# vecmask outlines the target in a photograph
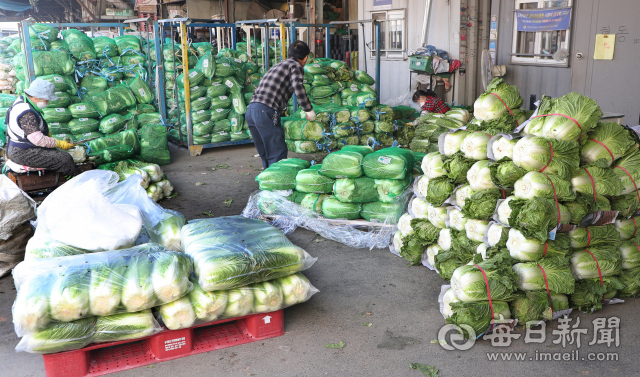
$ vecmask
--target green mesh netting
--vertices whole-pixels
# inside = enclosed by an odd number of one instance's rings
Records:
[[[295,188],[296,180],[296,176],[299,171],[310,166],[302,163],[298,163],[297,159],[287,159],[272,165],[259,174],[255,179],[259,184],[260,190],[291,190]]]
[[[227,109],[231,107],[232,105],[232,99],[227,96],[223,95],[221,96],[211,97],[211,103],[210,108],[211,110],[220,109]]]
[[[198,98],[205,96],[212,97],[207,95],[208,91],[208,87],[204,86],[195,86],[190,88],[190,96],[192,100]],[[179,89],[178,94],[179,98],[181,102],[184,102],[185,94],[185,90],[183,89]]]
[[[227,86],[220,83],[212,83],[212,85],[211,86],[206,88],[207,92],[206,93],[207,96],[213,98],[213,97],[224,96],[228,93],[228,88]]]
[[[78,103],[69,106],[69,110],[74,118],[100,118],[100,114],[96,106],[92,103],[88,102]]]
[[[95,47],[92,39],[82,32],[76,29],[68,29],[61,32],[61,33],[66,42],[68,43],[71,54],[77,59],[81,61],[94,60],[96,57]]]
[[[368,221],[385,222],[391,224],[397,224],[399,219],[405,211],[405,202],[392,203],[374,202],[362,204],[361,217]]]
[[[43,116],[44,120],[48,123],[53,122],[67,122],[72,119],[72,115],[68,108],[44,108],[43,111]]]
[[[32,54],[34,70],[35,77],[37,77],[54,74],[65,75],[71,75],[75,70],[75,66],[68,52],[62,51],[33,51]],[[24,54],[18,54],[11,63],[16,67],[25,67],[26,65]]]
[[[234,111],[235,111],[240,114],[245,114],[247,109],[247,107],[245,103],[244,96],[241,91],[231,92],[231,97]]]
[[[8,94],[0,93],[0,107],[3,108],[9,108],[17,98],[17,96],[10,94]],[[0,116],[4,117],[4,114],[0,114]]]
[[[59,39],[58,40],[52,41],[50,44],[50,49],[56,51],[64,51],[68,53],[70,53],[69,47],[67,42],[63,40]]]
[[[244,116],[232,110],[229,113],[228,118],[230,122],[231,126],[232,137],[233,139],[233,134],[237,134],[239,132],[243,130],[245,122]]]
[[[117,114],[111,114],[101,119],[99,127],[99,131],[106,134],[111,134],[119,131],[124,127],[127,122],[127,119],[121,115]]]
[[[229,63],[217,63],[216,65],[215,76],[217,77],[224,78],[232,76],[236,73],[237,69],[236,67]]]
[[[330,197],[325,199],[322,204],[322,213],[324,217],[332,219],[341,219],[354,220],[360,218],[361,204],[357,203],[345,203],[341,202],[335,198]]]
[[[119,55],[136,55],[136,52],[142,52],[139,38],[135,36],[129,35],[122,35],[124,36],[119,36],[115,38],[115,42],[118,48]]]
[[[211,135],[214,125],[214,123],[210,121],[204,121],[206,122],[197,123],[193,124],[193,134],[197,136]]]
[[[151,113],[156,112],[156,108],[154,105],[150,104],[138,104],[136,107],[136,111],[140,114]]]
[[[249,134],[245,131],[243,130],[236,132],[231,132],[230,135],[230,140],[246,140],[250,138]]]
[[[119,133],[91,141],[89,144],[90,151],[93,153],[98,152],[107,148],[119,145],[127,145],[133,148],[135,153],[136,154],[140,153],[141,145],[135,130],[126,130]]]
[[[203,81],[205,77],[203,73],[196,69],[190,69],[188,74],[189,78],[189,87],[197,86],[201,84]],[[177,83],[180,88],[184,88],[184,73],[182,73],[178,76],[177,81]]]
[[[378,199],[378,194],[373,178],[361,177],[359,178],[347,178],[337,179],[334,184],[333,190],[336,198],[342,202],[351,203],[363,203],[375,201]]]
[[[373,152],[372,148],[364,146],[347,146],[342,148],[340,151],[331,153],[324,159],[320,172],[324,175],[333,178],[356,178],[363,175],[362,163],[365,156]]]
[[[147,104],[153,102],[154,97],[152,91],[147,82],[138,77],[136,77],[127,83],[129,87],[133,93],[136,99],[139,104]]]
[[[161,165],[168,165],[170,162],[170,154],[168,149],[167,134],[167,128],[161,125],[147,124],[140,129],[141,139],[141,150],[140,154],[145,161]]]
[[[314,153],[318,152],[319,149],[315,141],[297,140],[285,140],[285,142],[289,151],[301,154]]]
[[[136,120],[140,128],[145,125],[151,123],[157,124],[161,124],[161,115],[158,113],[142,113],[144,114],[139,114],[136,116]]]
[[[53,93],[58,97],[58,99],[53,101],[49,101],[48,106],[49,107],[53,108],[60,107],[68,107],[71,103],[71,99],[70,95],[66,92],[57,92]]]
[[[195,43],[192,43],[192,47],[196,49],[198,56],[203,56],[207,53],[211,53],[213,49],[213,47],[210,43],[206,42],[199,42]]]
[[[82,143],[101,138],[105,136],[105,135],[97,131],[92,131],[94,132],[89,132],[87,133],[74,135],[74,141],[78,143]]]
[[[362,165],[364,169],[364,174],[369,177],[374,178],[403,179],[407,174],[411,174],[413,167],[415,158],[412,152],[409,150],[397,148],[386,148],[365,156]]]
[[[323,125],[317,122],[313,121],[301,120],[291,122],[287,122],[286,125],[283,125],[285,133],[285,138],[292,140],[306,140],[317,141],[321,140],[324,134],[324,129]]]
[[[68,126],[71,132],[75,135],[79,135],[92,132],[95,132],[99,130],[100,122],[98,119],[90,118],[75,118],[68,121]]]
[[[124,85],[118,85],[100,93],[95,95],[90,98],[90,101],[95,105],[101,116],[105,116],[113,113],[117,113],[136,104],[136,100],[130,89]]]
[[[54,84],[55,90],[58,91],[67,91],[70,89],[68,84],[65,80],[63,76],[64,75],[55,74],[51,74],[53,75],[48,75],[42,76],[39,78]]]
[[[71,131],[69,128],[68,123],[64,122],[51,122],[53,123],[48,123],[49,132],[54,135],[56,134],[60,134],[71,133]]]
[[[88,154],[89,157],[94,156],[95,158],[94,162],[98,165],[115,162],[131,158],[135,155],[134,149],[130,146],[126,145],[118,145],[111,147],[107,148],[98,152],[93,152]]]
[[[210,120],[215,122],[224,119],[228,117],[231,111],[231,109],[216,109],[210,111]]]
[[[334,179],[325,176],[320,174],[319,171],[323,166],[319,164],[309,167],[311,168],[299,171],[296,176],[296,184],[295,189],[298,191],[308,193],[331,193],[333,190]]]
[[[213,143],[230,141],[231,137],[229,132],[222,131],[220,132],[213,132],[212,135],[211,142]]]
[[[202,55],[198,61],[195,67],[198,71],[202,72],[205,77],[209,79],[213,78],[215,74],[216,70],[216,62],[213,56],[210,51]]]
[[[202,122],[211,120],[211,111],[204,109],[200,109],[202,110],[192,111],[191,113],[192,123],[200,123]],[[187,120],[186,119],[186,114],[181,112],[180,121],[182,124],[186,124]]]
[[[114,40],[110,38],[103,36],[93,37],[94,49],[97,56],[102,56],[115,57],[119,55],[119,51],[117,46]]]
[[[29,34],[30,38],[37,39],[41,38],[46,40],[50,42],[58,40],[58,31],[56,28],[46,24],[38,23],[29,26]]]

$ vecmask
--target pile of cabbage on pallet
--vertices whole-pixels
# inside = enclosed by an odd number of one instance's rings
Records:
[[[640,194],[636,183],[640,178],[640,144],[634,130],[611,122],[600,122],[602,112],[594,100],[573,92],[559,98],[544,98],[533,116],[522,123],[517,110],[523,101],[516,88],[496,78],[474,104],[475,119],[459,129],[445,132],[438,137],[438,151],[428,153],[421,162],[424,175],[417,179],[414,188],[415,195],[401,219],[390,249],[413,264],[422,264],[437,271],[443,279],[450,280],[450,286],[444,286],[440,299],[442,313],[448,323],[469,325],[477,335],[489,330],[494,322],[517,319],[520,324],[554,318],[570,309],[592,312],[626,297],[634,297],[640,294],[640,239],[635,216],[640,208]]]
[[[282,191],[290,201],[329,219],[340,219],[353,220],[362,218],[368,221],[395,224],[407,206],[402,194],[413,183],[414,153],[408,150],[399,148],[386,148],[374,152],[373,148],[366,146],[345,146],[341,150],[328,154],[322,164],[311,165],[307,161],[294,158],[283,160],[271,165],[256,177],[261,190],[274,191]],[[266,195],[263,200],[258,202],[258,206],[264,215],[286,215],[286,209],[272,203]]]
[[[171,195],[172,187],[158,166],[171,163],[167,142],[167,131],[154,104],[154,94],[147,80],[149,60],[145,51],[149,53],[148,41],[136,35],[123,35],[113,39],[103,36],[90,38],[82,31],[74,29],[60,31],[46,24],[32,24],[29,30],[35,76],[54,84],[58,100],[49,102],[49,106],[43,110],[43,116],[54,138],[78,144],[79,146],[69,151],[77,164],[83,163],[88,159],[95,162],[100,168],[114,170],[124,179],[134,170],[143,176],[143,186],[155,200]],[[19,52],[11,59],[18,76],[17,94],[23,94],[26,83],[26,58],[23,52]],[[17,97],[9,95],[0,95],[0,114],[4,114]],[[14,49],[21,49],[21,42],[11,44]],[[145,173],[145,169],[153,172],[152,177]]]
[[[74,350],[90,344],[143,338],[168,329],[172,330],[205,324],[222,319],[276,311],[307,300],[317,291],[301,273],[315,262],[304,250],[294,245],[278,230],[261,221],[235,216],[187,221],[182,214],[161,208],[150,199],[140,185],[141,177],[134,175],[119,183],[118,174],[108,171],[94,170],[79,175],[49,195],[39,207],[36,233],[27,245],[26,258],[13,271],[17,294],[12,310],[15,333],[22,338],[15,350],[46,354]]]

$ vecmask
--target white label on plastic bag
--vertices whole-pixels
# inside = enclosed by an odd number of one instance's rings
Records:
[[[55,76],[54,78],[53,78],[55,82],[62,82],[64,81],[62,77]]]
[[[216,110],[219,114],[221,112],[225,110],[223,109],[216,109]]]
[[[221,84],[222,83],[214,82],[216,83],[212,83],[212,86],[220,86]]]
[[[242,60],[241,60],[237,58],[235,58],[234,61],[238,63],[242,63]]]
[[[65,112],[65,109],[63,108],[56,108],[55,111],[58,112]]]
[[[218,133],[223,136],[229,135],[228,134],[228,133],[223,131],[223,132]]]
[[[236,126],[237,124],[237,119],[235,118],[231,120],[231,124],[232,126]]]
[[[197,75],[197,71],[192,71],[191,73],[190,71],[189,77],[192,78],[196,76]]]
[[[209,68],[209,62],[206,58],[203,62],[203,67],[207,68],[208,66]]]
[[[196,90],[200,87],[199,86],[195,86],[191,88],[192,92],[194,90]]]
[[[320,68],[321,67],[320,64],[313,64],[313,67]]]
[[[201,114],[205,112],[205,110],[200,110],[195,113],[200,114]]]
[[[353,84],[350,87],[351,91],[357,92],[358,90],[358,89],[357,85]]]
[[[225,96],[220,96],[219,99],[221,100],[225,100],[229,97]]]
[[[233,133],[237,135],[242,134],[242,132],[235,132]]]
[[[322,77],[327,78],[329,77],[326,75],[321,75]]]
[[[212,135],[208,134],[206,135],[200,136],[204,138],[211,137],[211,136]]]
[[[84,122],[88,121],[90,119],[86,118],[79,118],[79,121]]]
[[[233,105],[237,107],[238,105],[239,107],[239,100],[237,99],[233,99]]]
[[[229,87],[231,88],[235,85],[229,80],[228,80],[224,83]]]
[[[86,110],[86,106],[84,105],[77,105],[76,108],[76,110]]]
[[[61,124],[58,122],[54,122],[56,123],[51,123],[48,125],[53,126],[58,126]]]
[[[115,123],[117,120],[117,118],[111,118],[109,121],[109,123]]]
[[[81,135],[87,137],[93,136],[92,135],[91,133],[85,133]]]
[[[230,67],[231,66],[227,63],[222,63],[222,65],[226,67]]]
[[[138,91],[139,92],[141,96],[146,96],[146,93],[144,89],[143,88],[139,88]]]
[[[209,124],[209,121],[203,121],[205,122],[201,122],[201,124],[205,125]]]
[[[383,163],[381,164],[386,164],[386,165],[390,164],[391,160],[391,158],[389,157],[380,156],[379,158],[378,156],[378,162]]]

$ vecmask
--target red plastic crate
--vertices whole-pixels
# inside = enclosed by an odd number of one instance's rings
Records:
[[[257,314],[213,322],[183,330],[167,330],[149,337],[134,340],[90,345],[82,349],[47,355],[43,355],[46,373],[47,377],[74,377],[99,376],[160,362],[225,348],[279,336],[284,334],[283,310],[264,314]]]

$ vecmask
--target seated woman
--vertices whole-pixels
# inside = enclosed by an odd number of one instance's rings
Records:
[[[75,146],[68,142],[59,140],[49,137],[48,125],[42,116],[42,110],[48,106],[48,102],[58,98],[54,93],[54,84],[37,77],[31,84],[23,96],[18,97],[9,109],[6,115],[8,143],[8,156],[11,161],[17,164],[34,168],[39,168],[56,171],[66,175],[74,176],[80,173],[75,164],[70,154],[56,149],[70,149]]]
[[[441,113],[443,114],[449,111],[450,109],[446,102],[438,98],[435,92],[429,89],[425,91],[419,89],[414,93],[413,97],[413,101],[418,103],[421,108],[421,112],[434,113]]]

